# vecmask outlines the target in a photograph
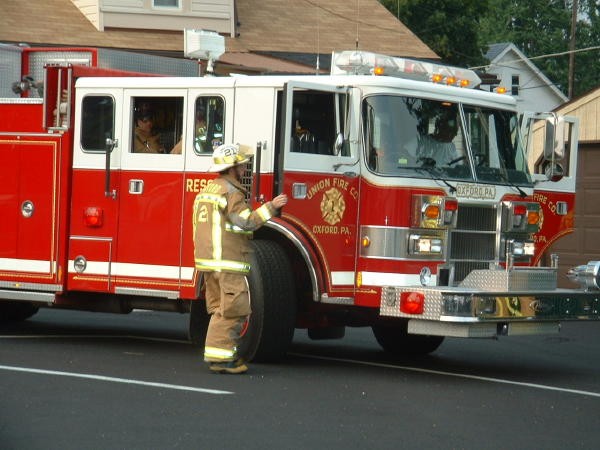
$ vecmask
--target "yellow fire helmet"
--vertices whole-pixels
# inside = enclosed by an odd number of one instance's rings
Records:
[[[225,144],[217,147],[213,153],[213,165],[209,166],[208,172],[222,172],[238,164],[243,164],[249,161],[252,156],[251,148],[246,146],[242,146],[234,144]]]

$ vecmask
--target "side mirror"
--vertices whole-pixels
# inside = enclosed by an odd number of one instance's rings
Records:
[[[563,166],[559,163],[549,161],[545,168],[545,175],[548,180],[553,182],[557,182],[561,180],[564,176],[564,170]]]
[[[559,160],[563,160],[565,156],[565,123],[563,117],[554,114],[546,119],[545,128],[545,134],[543,154],[545,160],[553,162]]]

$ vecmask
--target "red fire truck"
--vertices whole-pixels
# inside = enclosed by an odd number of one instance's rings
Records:
[[[11,86],[18,97],[0,99],[0,316],[2,321],[25,320],[41,307],[127,313],[136,308],[190,313],[190,339],[201,343],[206,322],[200,274],[194,270],[191,211],[196,194],[209,182],[212,148],[224,142],[251,147],[255,155],[246,176],[250,202],[255,206],[283,191],[291,199],[281,214],[255,233],[249,282],[253,312],[244,331],[241,352],[249,358],[268,360],[284,356],[296,328],[306,329],[313,339],[342,337],[346,326],[370,326],[383,349],[400,354],[432,353],[446,337],[484,337],[558,332],[559,321],[599,319],[599,262],[588,262],[568,272],[579,288],[557,288],[558,259],[546,251],[557,238],[572,231],[577,153],[576,120],[542,113],[520,120],[513,98],[478,89],[479,77],[469,70],[357,51],[333,53],[331,75],[306,76],[159,77],[128,73],[98,62],[95,49],[60,49],[63,60],[52,59],[58,49],[21,49],[21,77]],[[150,120],[151,128],[141,138],[137,130]],[[96,55],[82,65],[80,52]],[[34,57],[38,76],[31,76]],[[159,148],[151,150],[149,135]]]

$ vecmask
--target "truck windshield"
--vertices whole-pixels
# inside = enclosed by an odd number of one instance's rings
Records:
[[[518,121],[515,113],[507,111],[459,104],[451,102],[390,95],[373,95],[363,101],[363,126],[367,155],[367,164],[371,170],[381,175],[478,181],[501,184],[532,184],[518,133]]]

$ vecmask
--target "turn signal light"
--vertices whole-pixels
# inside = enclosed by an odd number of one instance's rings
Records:
[[[455,226],[459,205],[457,199],[452,197],[448,197],[425,195],[413,195],[412,206],[411,226],[417,228],[446,228]]]
[[[424,217],[428,219],[437,219],[440,215],[440,210],[439,205],[435,204],[427,204],[424,209],[423,212]]]
[[[378,75],[379,76],[384,75],[385,71],[384,67],[380,66],[376,66],[373,71],[374,75]]]
[[[419,292],[402,292],[400,296],[400,312],[407,314],[423,314],[424,310],[424,305],[425,297],[423,293]]]
[[[529,225],[534,225],[538,224],[540,220],[540,216],[539,211],[528,211],[527,220]]]

